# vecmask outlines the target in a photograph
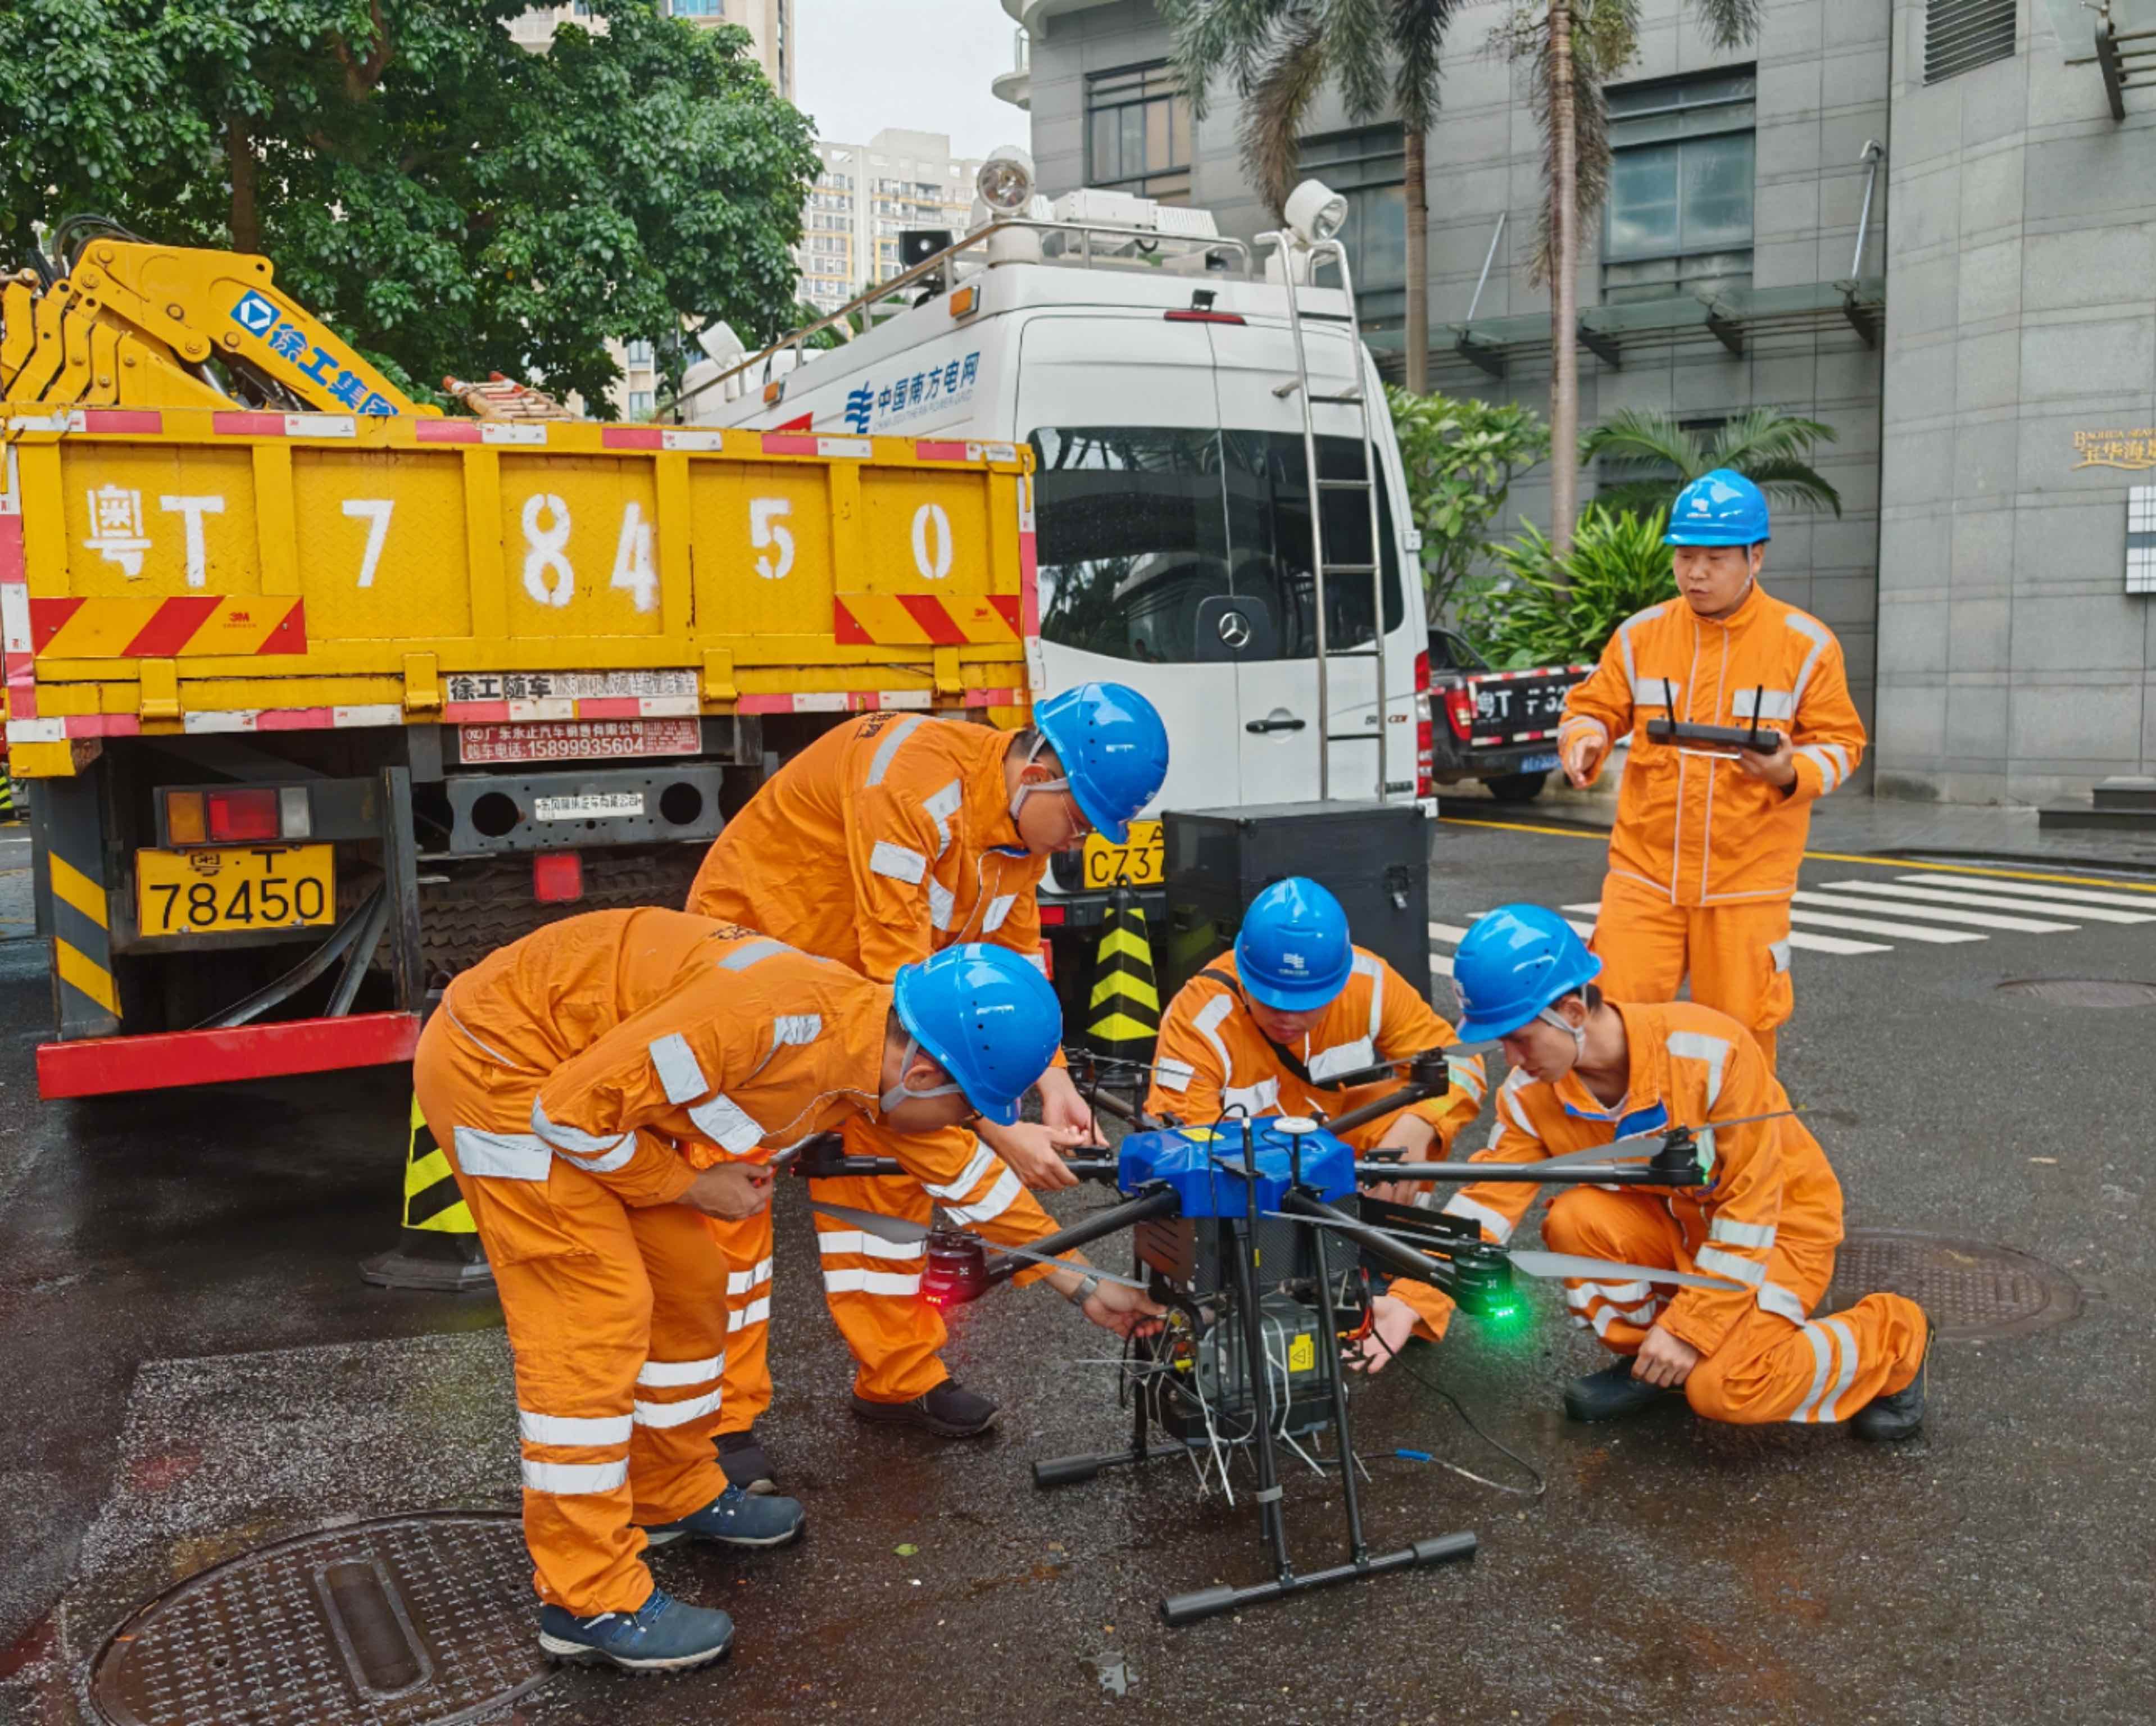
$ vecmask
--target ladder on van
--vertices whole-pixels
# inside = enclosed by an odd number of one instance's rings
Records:
[[[1295,378],[1276,392],[1299,393],[1310,509],[1319,740],[1319,799],[1331,799],[1330,747],[1335,743],[1371,742],[1375,744],[1374,796],[1384,801],[1387,734],[1383,557],[1378,498],[1377,453],[1372,434],[1351,270],[1342,242],[1332,238],[1306,243],[1281,230],[1256,235],[1259,246],[1272,245],[1278,250],[1296,369]],[[1299,257],[1306,259],[1307,276],[1313,281],[1320,262],[1334,263],[1350,312],[1349,335],[1354,382],[1344,393],[1317,393],[1312,387],[1301,316],[1296,268]],[[1325,478],[1317,459],[1313,407],[1320,402],[1354,407],[1357,413],[1363,458],[1361,478]],[[1363,492],[1368,510],[1370,562],[1331,562],[1326,553],[1322,501],[1327,492]],[[1368,648],[1331,649],[1328,639],[1327,585],[1330,578],[1368,578],[1372,589],[1372,636]],[[1374,672],[1374,723],[1368,732],[1335,732],[1329,673],[1333,660],[1369,660]]]

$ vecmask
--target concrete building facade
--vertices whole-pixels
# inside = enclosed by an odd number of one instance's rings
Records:
[[[2105,775],[2156,771],[2156,606],[2128,587],[2131,555],[2156,566],[2156,489],[2129,541],[2129,496],[2156,446],[2156,91],[2128,89],[2117,121],[2088,43],[2092,14],[2066,0],[1774,0],[1754,44],[1716,54],[1681,0],[1643,0],[1640,58],[1609,85],[1614,164],[1609,209],[1584,234],[1578,280],[1582,425],[1629,407],[1667,413],[1702,430],[1755,406],[1820,419],[1837,434],[1814,460],[1841,494],[1842,511],[1779,511],[1767,584],[1836,629],[1874,744],[1869,768],[1882,794],[1977,801],[2041,802],[2081,794]],[[1487,47],[1507,5],[1464,5],[1451,26],[1441,118],[1428,138],[1431,382],[1440,389],[1548,407],[1550,300],[1529,269],[1542,200],[1542,144],[1521,73]],[[1199,122],[1165,74],[1168,36],[1151,0],[1000,0],[1027,40],[997,90],[1026,107],[1043,190],[1108,181],[1209,208],[1231,234],[1273,225],[1240,171],[1230,92]],[[1405,259],[1399,127],[1351,121],[1329,91],[1306,126],[1304,167],[1349,194],[1366,334],[1379,352],[1400,350]],[[1515,514],[1546,521],[1547,486],[1537,473],[1514,489]],[[2120,29],[2134,27],[2148,0],[2112,0]]]
[[[794,54],[792,39],[793,0],[660,0],[670,14],[709,28],[731,23],[748,29],[753,39],[752,52],[778,93],[790,102],[794,97]],[[537,50],[547,46],[558,26],[567,22],[593,31],[603,31],[605,20],[594,15],[584,0],[571,0],[571,3],[534,6],[511,23],[512,39]]]
[[[948,135],[886,127],[863,145],[819,140],[815,146],[822,165],[803,208],[803,239],[795,251],[802,272],[801,298],[825,311],[836,311],[865,288],[899,272],[900,234],[911,229],[965,232],[980,159],[954,156]]]

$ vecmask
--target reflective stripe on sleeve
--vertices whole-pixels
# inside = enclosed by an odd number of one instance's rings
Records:
[[[1706,1274],[1727,1277],[1756,1290],[1764,1282],[1764,1266],[1754,1261],[1740,1258],[1708,1246],[1696,1254],[1695,1262],[1698,1269]]]
[[[453,1130],[456,1159],[459,1172],[475,1177],[539,1182],[546,1180],[552,1159],[552,1147],[534,1134],[506,1133],[459,1126]]]
[[[617,1171],[629,1164],[635,1155],[637,1148],[636,1134],[632,1131],[624,1134],[611,1150],[594,1157],[575,1156],[558,1151],[555,1153],[571,1165],[593,1174],[607,1174]]]
[[[1188,1063],[1163,1057],[1156,1061],[1155,1076],[1158,1083],[1164,1089],[1180,1094],[1187,1092],[1195,1076],[1195,1067]]]
[[[975,1152],[957,1177],[947,1184],[922,1182],[923,1189],[937,1199],[956,1199],[972,1191],[998,1162],[996,1155],[986,1144],[977,1141]]]
[[[865,787],[873,787],[882,783],[900,747],[924,722],[923,715],[910,715],[896,723],[884,734],[873,754],[865,783]]]
[[[932,877],[927,882],[927,891],[932,927],[939,931],[947,931],[951,925],[955,907],[955,896],[952,891]]]
[[[637,1400],[634,1405],[634,1425],[649,1428],[672,1428],[715,1412],[721,1406],[722,1388],[715,1388],[701,1395],[678,1402],[658,1403]]]
[[[823,1276],[827,1294],[855,1292],[884,1297],[913,1297],[919,1293],[921,1280],[921,1274],[902,1274],[846,1267],[824,1271]]]
[[[1810,760],[1820,773],[1822,794],[1830,793],[1837,788],[1845,773],[1828,753],[1825,745],[1808,744],[1796,747],[1795,754]]]
[[[978,1224],[991,1221],[1008,1210],[1024,1189],[1016,1174],[1007,1168],[980,1199],[964,1205],[949,1205],[945,1207],[952,1217],[962,1222]]]
[[[539,1097],[534,1097],[529,1121],[534,1133],[555,1149],[579,1158],[598,1157],[618,1151],[626,1141],[633,1143],[634,1133],[598,1137],[573,1127],[552,1122],[545,1112]]]
[[[1792,1291],[1771,1281],[1763,1282],[1756,1296],[1757,1303],[1761,1309],[1801,1327],[1806,1323],[1807,1313],[1804,1303]]]
[[[759,939],[746,943],[724,954],[718,962],[720,968],[736,972],[746,970],[766,958],[788,950],[783,943],[771,939]]]
[[[1476,1058],[1467,1061],[1447,1061],[1448,1073],[1454,1086],[1471,1096],[1479,1107],[1486,1097],[1486,1078],[1480,1061]]]
[[[619,1489],[626,1482],[629,1462],[625,1459],[605,1463],[564,1463],[524,1461],[521,1466],[523,1485],[526,1490],[553,1496],[582,1496],[603,1494]]]
[[[1810,681],[1831,638],[1825,626],[1806,616],[1792,613],[1784,618],[1786,627],[1808,639],[1812,645],[1794,681],[1792,696],[1792,711],[1800,705]]]
[[[1440,1214],[1473,1221],[1484,1229],[1495,1244],[1504,1244],[1513,1233],[1514,1224],[1496,1210],[1455,1192],[1442,1205]]]
[[[637,1374],[636,1384],[651,1388],[679,1388],[709,1382],[717,1378],[723,1369],[723,1354],[696,1359],[671,1362],[648,1360]]]
[[[1774,1225],[1749,1224],[1717,1215],[1710,1221],[1708,1237],[1710,1241],[1732,1246],[1757,1249],[1772,1248],[1778,1232]]]
[[[706,1079],[685,1036],[673,1033],[651,1042],[649,1051],[654,1069],[670,1103],[683,1104],[702,1096],[712,1087]]]
[[[779,1015],[774,1020],[774,1043],[779,1046],[803,1046],[814,1043],[820,1035],[824,1022],[819,1015]]]
[[[708,1138],[731,1153],[742,1154],[759,1145],[765,1129],[721,1092],[687,1111],[691,1121]]]
[[[962,783],[955,778],[925,799],[922,806],[936,824],[939,837],[939,858],[948,850],[952,838],[951,822],[963,808],[963,793]]]
[[[755,1325],[766,1323],[768,1320],[770,1302],[767,1296],[760,1297],[746,1307],[731,1312],[728,1318],[727,1328],[730,1334]]]
[[[878,841],[872,849],[870,862],[871,871],[913,885],[919,884],[927,871],[927,859],[919,852],[887,841]]]
[[[759,1261],[752,1268],[729,1271],[727,1292],[729,1296],[747,1293],[755,1287],[771,1280],[773,1260],[768,1256]]]
[[[562,1417],[518,1409],[518,1435],[523,1442],[534,1445],[600,1446],[627,1444],[630,1441],[633,1422],[629,1415],[590,1417]]]

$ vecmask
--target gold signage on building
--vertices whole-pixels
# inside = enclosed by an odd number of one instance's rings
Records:
[[[2073,433],[2073,446],[2079,458],[2075,465],[2076,468],[2100,465],[2131,471],[2141,471],[2156,469],[2156,426],[2129,429],[2078,430]]]

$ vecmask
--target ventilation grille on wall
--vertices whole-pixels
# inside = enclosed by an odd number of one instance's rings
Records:
[[[1928,85],[2013,55],[2015,44],[2016,0],[1927,0],[1923,81]]]

